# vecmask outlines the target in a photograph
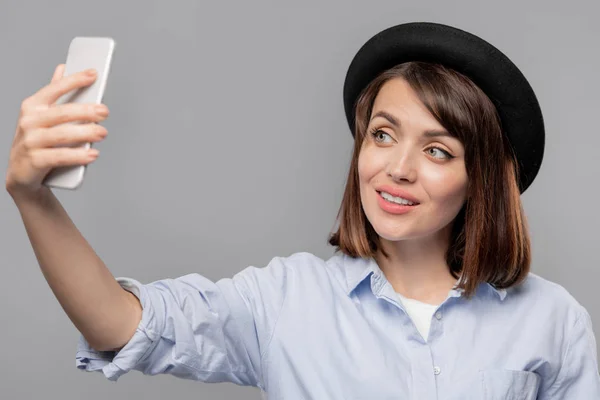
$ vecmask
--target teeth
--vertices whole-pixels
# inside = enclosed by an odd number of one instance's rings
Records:
[[[381,191],[383,192],[380,192],[382,197],[388,201],[403,205],[413,205],[416,204],[406,199],[399,197],[392,196],[391,194]]]

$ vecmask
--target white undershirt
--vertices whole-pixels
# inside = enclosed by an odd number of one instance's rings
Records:
[[[428,337],[431,323],[432,317],[438,307],[438,305],[429,304],[416,300],[404,297],[398,293],[399,298],[403,305],[407,313],[410,317],[421,335],[426,342]]]

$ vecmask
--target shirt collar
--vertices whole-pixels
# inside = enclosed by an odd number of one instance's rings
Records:
[[[507,290],[505,289],[498,289],[496,288],[492,285],[488,283],[485,284],[501,299],[499,300],[503,301],[504,300],[507,294]]]
[[[369,258],[351,257],[347,255],[344,255],[343,266],[346,277],[347,288],[346,292],[349,296],[358,286],[362,282],[373,273],[382,274],[381,270],[373,258]]]
[[[350,295],[362,282],[373,274],[380,277],[383,273],[376,262],[373,258],[369,258],[351,257],[344,254],[344,269],[346,276],[347,289],[345,294]],[[488,283],[484,284],[503,301],[507,294],[507,289],[498,289]],[[449,294],[450,297],[460,297],[464,290],[462,289],[452,289]]]

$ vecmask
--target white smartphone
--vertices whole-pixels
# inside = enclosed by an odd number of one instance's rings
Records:
[[[57,100],[56,104],[71,103],[102,103],[116,41],[111,38],[105,37],[75,37],[70,43],[63,77],[91,68],[97,69],[97,78],[91,85],[71,91],[62,96]],[[83,181],[87,165],[76,165],[72,166],[58,167],[51,170],[42,182],[46,186],[56,188],[73,190],[79,188]],[[71,145],[70,147],[83,147],[87,149],[92,148],[92,142]],[[71,123],[90,123],[87,121],[68,122]]]

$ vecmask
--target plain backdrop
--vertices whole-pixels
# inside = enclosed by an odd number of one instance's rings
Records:
[[[97,146],[101,155],[89,169],[79,191],[54,191],[76,224],[115,276],[129,276],[145,282],[197,272],[215,280],[230,276],[249,265],[265,266],[271,258],[306,250],[327,259],[334,251],[326,242],[340,204],[353,143],[342,109],[342,84],[351,59],[362,44],[378,31],[402,22],[429,21],[450,24],[483,37],[508,55],[527,76],[541,103],[548,132],[544,162],[536,180],[522,197],[531,229],[534,272],[567,288],[591,313],[597,338],[600,330],[598,227],[600,223],[598,208],[600,74],[598,4],[597,0],[562,2],[400,1],[330,1],[272,2],[262,0],[218,2],[183,0],[157,1],[3,0],[0,9],[0,161],[6,166],[21,101],[49,82],[55,66],[65,61],[68,45],[74,36],[113,36],[117,44],[104,102],[110,107],[107,138]],[[133,371],[114,384],[99,373],[85,373],[74,368],[78,334],[43,279],[13,200],[4,190],[0,194],[0,344],[0,397],[4,399],[186,399],[260,399],[260,391],[231,384],[206,384],[164,376],[149,377]]]

